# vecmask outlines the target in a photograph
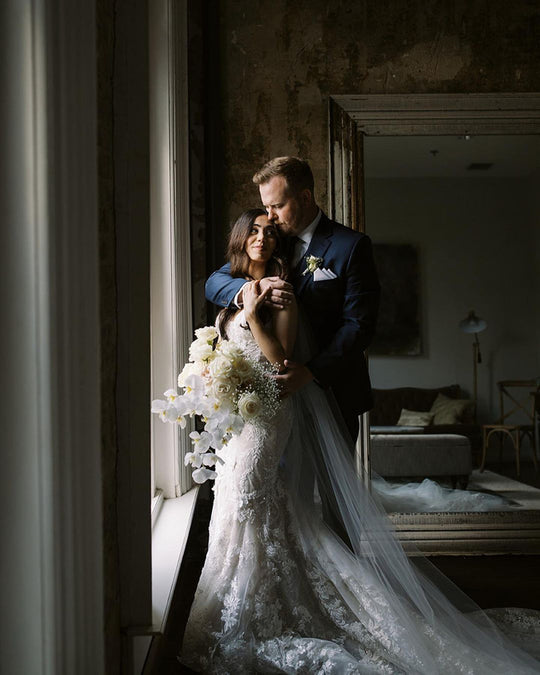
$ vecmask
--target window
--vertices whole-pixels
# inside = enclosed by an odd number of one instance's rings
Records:
[[[192,306],[189,194],[187,63],[187,29],[186,12],[182,11],[183,3],[171,3],[165,0],[150,4],[150,185],[151,251],[151,397],[158,397],[168,388],[176,386],[176,378],[186,360],[193,333]],[[184,466],[183,458],[191,443],[189,438],[190,424],[184,430],[175,425],[164,424],[154,415],[152,425],[152,461],[151,484],[154,510],[159,507],[160,499],[180,496],[192,487],[191,470]]]

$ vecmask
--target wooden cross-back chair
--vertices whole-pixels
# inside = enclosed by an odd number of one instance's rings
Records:
[[[520,476],[520,454],[521,444],[524,437],[529,438],[531,444],[533,461],[536,472],[538,469],[537,452],[539,448],[539,433],[538,428],[540,412],[540,378],[529,380],[506,380],[498,382],[500,410],[500,417],[495,424],[483,425],[483,450],[480,471],[484,470],[489,442],[492,435],[497,435],[500,441],[499,452],[499,461],[501,460],[503,441],[505,437],[510,438],[515,451],[516,469],[517,476]],[[509,419],[520,412],[528,419],[531,423],[511,423]]]

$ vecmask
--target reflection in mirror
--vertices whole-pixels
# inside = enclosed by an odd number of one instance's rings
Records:
[[[534,457],[540,363],[540,221],[540,136],[366,136],[364,150],[366,228],[372,239],[382,287],[381,317],[377,339],[370,350],[370,369],[376,404],[371,414],[371,466],[375,476],[373,484],[389,512],[523,511],[540,509],[540,475],[535,471]],[[463,330],[472,309],[480,320],[478,331]],[[484,438],[492,431],[486,449]]]

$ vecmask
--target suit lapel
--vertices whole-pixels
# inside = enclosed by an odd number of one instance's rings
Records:
[[[312,274],[308,272],[304,275],[303,273],[306,268],[306,260],[309,256],[313,256],[324,259],[324,255],[330,244],[332,233],[332,229],[331,224],[327,216],[323,213],[306,252],[298,265],[296,289],[297,295],[301,295],[308,282],[312,281]],[[322,267],[325,266],[323,261]]]

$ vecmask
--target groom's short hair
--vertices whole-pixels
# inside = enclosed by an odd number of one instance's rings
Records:
[[[297,194],[305,189],[309,189],[313,196],[314,190],[314,178],[309,164],[304,160],[297,157],[289,156],[275,157],[269,161],[258,171],[254,175],[252,180],[257,185],[265,184],[275,176],[282,176],[286,179],[288,188],[293,194]]]

